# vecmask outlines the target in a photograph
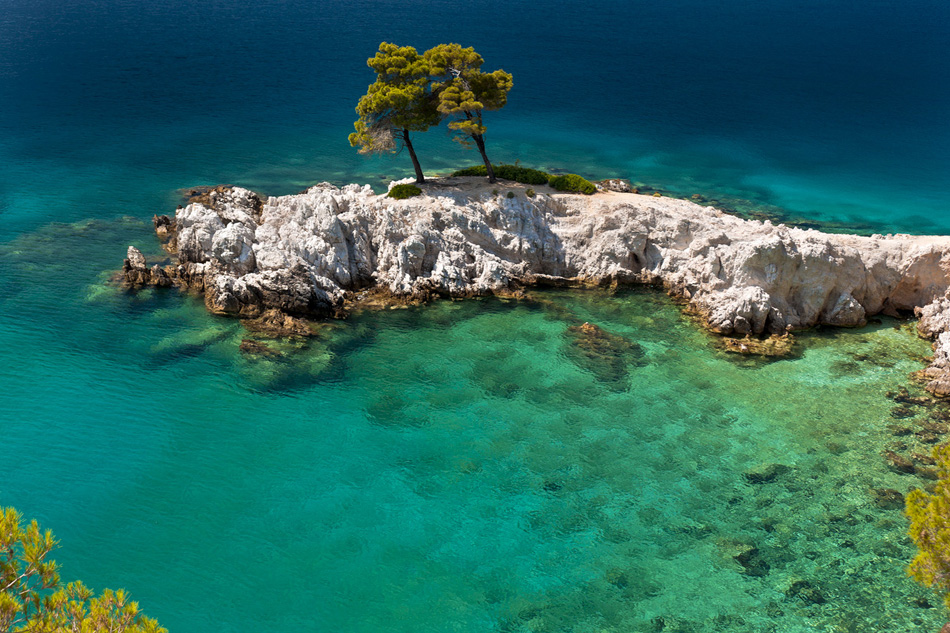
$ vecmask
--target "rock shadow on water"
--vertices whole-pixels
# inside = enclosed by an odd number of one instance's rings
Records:
[[[628,388],[630,368],[642,367],[648,363],[645,352],[641,345],[622,336],[609,332],[594,324],[587,322],[578,325],[570,325],[565,332],[566,343],[565,356],[578,367],[591,374],[600,382],[614,390],[622,391]]]
[[[213,323],[206,327],[198,328],[186,328],[175,331],[167,335],[152,346],[149,351],[147,366],[160,367],[167,366],[182,361],[198,357],[207,352],[210,348],[231,338],[236,330],[236,325],[231,324]]]

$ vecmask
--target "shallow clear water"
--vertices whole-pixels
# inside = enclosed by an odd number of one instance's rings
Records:
[[[884,393],[906,383],[929,347],[904,324],[889,320],[861,330],[805,334],[795,358],[770,363],[726,355],[663,295],[648,289],[619,292],[538,292],[528,301],[473,300],[361,315],[330,325],[310,343],[269,342],[282,356],[268,360],[240,354],[238,344],[249,335],[237,321],[208,316],[199,300],[160,290],[127,295],[100,281],[74,286],[76,271],[106,267],[105,256],[60,250],[62,266],[43,266],[48,245],[100,244],[136,233],[137,221],[52,226],[0,248],[0,259],[11,283],[0,306],[0,324],[11,353],[0,368],[5,416],[0,472],[2,501],[40,519],[63,540],[57,556],[69,577],[81,577],[94,587],[124,586],[171,631],[345,630],[688,631],[936,630],[943,614],[913,602],[929,596],[903,574],[911,552],[901,511],[877,507],[874,489],[908,490],[925,482],[888,471],[879,453],[895,440],[887,428],[895,404]],[[586,354],[576,327],[589,321],[609,334],[599,354]],[[752,483],[746,475],[772,463],[789,467],[767,483]]]
[[[383,39],[425,48],[444,40],[469,44],[516,76],[509,106],[489,116],[489,151],[494,160],[631,180],[678,195],[704,194],[724,207],[840,229],[950,233],[947,82],[949,5],[941,2],[594,2],[330,2],[5,0],[0,8],[0,501],[38,519],[60,537],[64,578],[81,578],[95,588],[124,587],[173,633],[196,631],[860,631],[934,631],[943,620],[935,598],[903,576],[911,552],[900,511],[879,507],[877,489],[905,491],[924,482],[888,471],[879,454],[899,440],[889,433],[894,404],[884,393],[904,385],[930,349],[903,324],[886,321],[862,330],[805,334],[796,358],[768,363],[726,356],[664,296],[648,291],[537,294],[531,302],[468,301],[359,316],[330,326],[311,343],[271,343],[283,355],[271,360],[244,357],[237,347],[248,334],[236,322],[207,315],[199,299],[157,290],[125,295],[106,282],[132,243],[155,262],[163,258],[147,219],[174,210],[183,187],[230,182],[271,194],[291,193],[319,181],[385,183],[410,172],[406,157],[362,159],[346,143],[356,100],[371,78],[363,62]],[[425,169],[441,173],[476,161],[435,129],[416,140]],[[587,321],[607,332],[594,359],[578,344],[576,326]],[[768,483],[751,483],[747,475],[771,463],[789,467]]]

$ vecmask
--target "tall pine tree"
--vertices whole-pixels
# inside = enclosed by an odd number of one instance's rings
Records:
[[[432,93],[428,63],[413,47],[403,47],[383,42],[375,56],[366,62],[376,73],[376,79],[358,103],[356,110],[359,116],[354,125],[356,131],[349,135],[350,145],[359,147],[361,153],[374,153],[397,152],[404,147],[409,153],[415,172],[417,184],[426,181],[411,140],[410,132],[423,132],[433,125],[437,125],[441,118],[437,100]]]
[[[471,48],[463,48],[457,43],[439,45],[425,52],[423,56],[432,79],[431,91],[438,99],[437,111],[450,119],[449,128],[457,133],[455,139],[467,147],[472,141],[481,154],[490,182],[496,182],[494,171],[486,153],[484,137],[486,130],[483,120],[483,112],[498,110],[506,105],[508,93],[513,85],[512,75],[502,70],[487,73],[480,71],[484,59]]]

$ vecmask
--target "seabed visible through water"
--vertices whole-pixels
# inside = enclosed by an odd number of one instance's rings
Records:
[[[530,300],[441,301],[422,307],[364,313],[325,326],[307,341],[264,341],[269,353],[241,354],[239,344],[252,336],[236,321],[207,315],[199,299],[154,289],[128,295],[104,283],[75,285],[72,267],[106,270],[109,263],[65,250],[56,266],[40,265],[51,244],[79,244],[90,230],[105,240],[124,239],[136,222],[98,225],[52,225],[3,245],[0,258],[11,279],[0,308],[5,319],[19,314],[18,343],[41,352],[0,369],[10,404],[0,462],[3,502],[39,519],[61,538],[64,578],[82,578],[94,587],[126,587],[169,630],[513,631],[737,632],[938,630],[944,616],[938,598],[905,576],[912,553],[899,496],[927,481],[888,469],[882,451],[929,453],[916,431],[947,416],[945,404],[901,404],[887,397],[905,386],[911,397],[922,393],[909,377],[931,351],[909,323],[882,318],[859,330],[820,330],[800,334],[794,357],[771,361],[727,354],[662,293],[644,287],[617,291],[534,291]],[[67,301],[55,330],[38,319],[58,287]]]

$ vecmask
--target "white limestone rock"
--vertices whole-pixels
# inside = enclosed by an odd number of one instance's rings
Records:
[[[714,330],[727,334],[779,333],[817,325],[860,326],[874,313],[919,310],[922,333],[943,342],[942,333],[950,331],[950,237],[836,235],[741,219],[686,201],[610,191],[591,196],[558,193],[539,186],[536,197],[525,196],[525,188],[506,183],[503,194],[480,179],[455,178],[423,184],[423,195],[399,201],[374,194],[368,186],[319,184],[298,195],[262,199],[241,188],[212,190],[208,205],[195,203],[177,211],[178,283],[205,291],[209,308],[225,313],[254,314],[273,307],[292,313],[328,314],[339,308],[348,292],[376,284],[396,295],[429,296],[432,292],[454,296],[488,294],[537,279],[578,278],[590,281],[658,283],[689,301]]]

